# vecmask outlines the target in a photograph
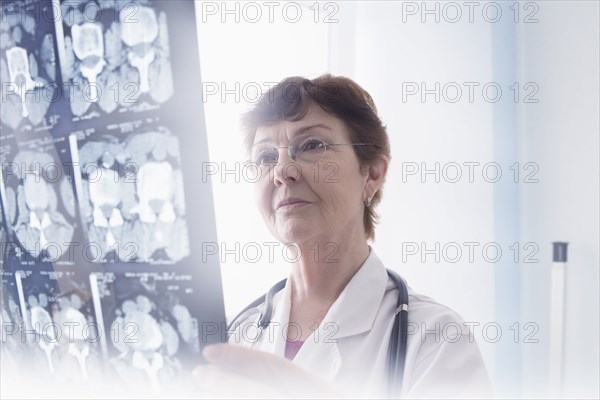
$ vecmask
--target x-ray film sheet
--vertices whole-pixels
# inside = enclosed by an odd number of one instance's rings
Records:
[[[100,382],[107,373],[130,388],[142,382],[148,388],[165,388],[165,381],[181,383],[194,365],[202,361],[201,350],[205,344],[224,341],[224,311],[218,258],[203,259],[201,242],[217,243],[210,180],[198,181],[198,173],[208,158],[201,93],[189,88],[201,86],[193,1],[95,1],[30,0],[2,2],[0,20],[0,67],[3,100],[0,121],[0,158],[2,162],[0,186],[3,292],[3,321],[20,322],[29,333],[16,347],[13,334],[1,347],[14,365],[25,359],[26,373],[53,382]],[[145,334],[133,350],[109,339],[110,329],[119,318],[136,321]],[[35,327],[66,323],[91,324],[85,336],[64,330],[48,329],[44,337]],[[139,308],[132,315],[133,303]]]

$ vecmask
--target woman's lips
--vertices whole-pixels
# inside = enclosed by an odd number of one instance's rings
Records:
[[[277,210],[289,210],[301,207],[312,203],[309,202],[304,200],[298,199],[285,199],[281,201],[280,201],[277,207]]]
[[[297,203],[292,203],[280,206],[280,207],[277,209],[282,211],[285,210],[289,210],[294,209],[307,205],[311,204],[312,203],[304,202],[295,202]]]

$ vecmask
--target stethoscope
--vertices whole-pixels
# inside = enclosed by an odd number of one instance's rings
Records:
[[[388,276],[392,279],[399,290],[399,294],[394,314],[394,322],[391,334],[390,344],[388,356],[388,396],[394,398],[399,396],[403,377],[405,363],[407,343],[408,307],[409,302],[407,286],[403,279],[395,272],[387,269]],[[287,279],[283,279],[277,283],[266,293],[251,303],[240,312],[232,321],[228,326],[227,330],[228,334],[232,332],[232,328],[238,320],[244,320],[256,313],[260,314],[257,324],[259,330],[252,345],[258,342],[264,331],[270,324],[273,310],[273,299],[276,293],[284,288]],[[262,311],[260,307],[264,303]]]

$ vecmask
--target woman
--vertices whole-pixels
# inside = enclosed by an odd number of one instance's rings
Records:
[[[285,285],[273,298],[274,307],[270,324],[256,340],[256,316],[243,317],[234,326],[228,343],[205,347],[204,355],[210,364],[196,369],[198,380],[214,395],[237,396],[287,396],[380,397],[386,395],[388,353],[399,289],[367,241],[374,239],[375,209],[380,200],[390,157],[390,147],[386,130],[379,118],[372,98],[364,89],[348,78],[325,75],[312,80],[295,77],[286,79],[263,95],[257,106],[245,116],[246,144],[252,162],[256,163],[261,174],[256,184],[258,205],[269,230],[277,239],[297,252]],[[401,397],[491,397],[491,386],[478,348],[463,321],[455,312],[427,297],[413,292],[409,287],[408,338],[401,392]]]

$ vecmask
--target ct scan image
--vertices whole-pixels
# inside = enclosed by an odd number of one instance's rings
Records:
[[[168,272],[130,272],[118,273],[106,272],[92,274],[91,284],[97,286],[98,290],[96,304],[102,304],[97,319],[103,319],[105,328],[111,334],[106,336],[108,342],[106,346],[107,355],[111,368],[124,384],[133,388],[150,386],[157,390],[165,386],[174,385],[182,376],[184,362],[199,355],[200,349],[198,320],[192,316],[194,301],[194,289],[191,275]]]
[[[27,348],[22,337],[23,318],[19,307],[17,286],[12,271],[5,270],[3,264],[3,269],[0,273],[1,279],[0,302],[0,320],[1,330],[0,359],[0,368],[7,368],[16,369],[22,367],[26,358]]]
[[[167,16],[154,2],[141,0],[124,2],[104,1],[68,1],[60,2],[64,34],[64,59],[61,66],[63,79],[72,96],[70,107],[74,122],[116,112],[132,112],[156,109],[173,95],[173,79],[171,68]]]
[[[0,7],[0,93],[2,100],[0,111],[0,122],[13,131],[52,128],[57,122],[56,100],[60,94],[57,79],[57,59],[55,45],[54,23],[52,17],[51,0],[39,1],[24,0],[20,1],[3,1]],[[42,14],[50,17],[40,18]]]
[[[23,270],[15,272],[15,278],[19,294],[20,307],[25,325],[28,330],[36,333],[27,335],[30,354],[29,365],[39,374],[51,375],[61,380],[91,382],[92,378],[101,376],[100,364],[101,352],[98,344],[101,333],[97,328],[89,292],[82,283],[76,281],[74,273],[65,271],[35,271]]]
[[[22,248],[23,253],[41,261],[50,260],[55,261],[64,258],[70,263],[68,251],[69,247],[68,243],[72,242],[76,223],[76,213],[74,193],[71,183],[67,175],[63,173],[61,161],[50,152],[45,152],[42,148],[26,149],[15,147],[16,154],[10,154],[9,162],[5,164],[3,173],[4,177],[2,185],[5,191],[7,222]]]
[[[78,141],[78,157],[80,165],[81,183],[79,201],[83,223],[98,252],[97,262],[121,261],[157,264],[175,264],[190,254],[188,231],[185,216],[185,205],[178,139],[165,127],[159,127],[154,130],[131,134],[122,139],[109,135]]]

